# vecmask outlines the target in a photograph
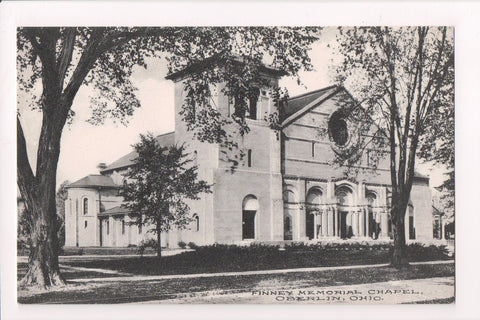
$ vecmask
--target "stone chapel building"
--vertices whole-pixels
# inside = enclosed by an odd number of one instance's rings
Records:
[[[190,203],[193,221],[186,229],[162,234],[162,243],[175,248],[180,241],[204,245],[216,243],[227,244],[240,244],[254,241],[263,242],[347,239],[389,239],[393,236],[389,214],[390,194],[390,175],[387,160],[380,162],[375,172],[362,170],[354,177],[346,174],[347,169],[333,164],[334,149],[348,145],[354,129],[338,110],[345,101],[336,98],[346,90],[341,87],[333,86],[309,92],[289,99],[281,124],[280,132],[271,129],[263,117],[276,111],[267,87],[259,89],[258,101],[250,101],[247,123],[251,131],[236,141],[245,155],[235,170],[231,171],[231,151],[217,144],[203,143],[193,139],[179,115],[185,97],[184,82],[189,72],[181,71],[166,77],[175,83],[175,131],[158,136],[158,143],[165,146],[184,143],[188,145],[187,151],[194,154],[199,170],[199,178],[213,184],[212,193],[201,195],[201,199]],[[131,152],[111,164],[100,166],[100,174],[87,176],[69,185],[65,218],[66,246],[91,246],[124,247],[138,244],[144,239],[153,237],[146,226],[129,225],[128,211],[123,206],[119,191],[123,183],[123,174],[133,162],[137,153]],[[431,195],[428,177],[416,173],[405,221],[406,239],[428,240],[433,238]],[[228,118],[233,111],[233,103],[218,89],[214,99],[219,112]],[[262,73],[272,86],[277,85],[282,73],[277,70],[265,67]],[[358,165],[364,169],[370,166],[368,149]],[[317,134],[322,126],[329,132],[325,135]]]

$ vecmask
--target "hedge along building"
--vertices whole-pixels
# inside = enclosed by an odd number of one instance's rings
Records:
[[[185,70],[167,76],[175,83],[175,132],[159,136],[158,141],[162,146],[186,143],[187,151],[194,155],[200,178],[214,185],[211,194],[202,194],[200,200],[190,202],[193,222],[184,230],[176,230],[162,234],[162,243],[174,248],[179,241],[195,243],[199,245],[218,243],[232,244],[254,241],[314,240],[331,239],[388,239],[392,237],[389,213],[390,177],[387,160],[380,161],[372,171],[368,149],[353,169],[362,169],[352,176],[352,168],[334,165],[335,149],[347,146],[352,140],[356,126],[348,122],[340,111],[353,106],[356,102],[338,98],[346,93],[344,88],[335,86],[329,87],[291,98],[285,108],[278,131],[271,129],[264,117],[278,111],[269,93],[271,88],[277,86],[282,73],[275,69],[263,68],[262,74],[268,84],[258,89],[258,99],[250,99],[246,119],[250,132],[244,135],[237,134],[235,125],[228,125],[224,128],[238,146],[232,150],[226,146],[197,141],[187,129],[180,112],[186,98],[185,81],[190,74]],[[123,183],[123,175],[137,155],[133,152],[108,165],[100,168],[100,175],[91,175],[71,184],[66,206],[66,246],[121,246],[134,245],[151,235],[146,232],[149,228],[130,225],[127,211],[121,206],[122,200],[117,193]],[[406,239],[432,240],[432,208],[428,177],[416,174],[406,215]],[[213,104],[224,117],[230,118],[234,110],[233,100],[222,93],[221,85],[214,89]],[[237,164],[232,171],[232,163]],[[321,131],[329,132],[322,136]]]

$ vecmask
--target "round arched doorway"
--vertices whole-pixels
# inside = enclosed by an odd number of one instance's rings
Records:
[[[305,224],[305,234],[308,239],[314,239],[315,235],[319,235],[321,228],[322,220],[316,221],[315,216],[320,210],[320,206],[322,202],[322,195],[323,195],[321,190],[317,188],[313,188],[308,191],[306,199],[307,205]]]
[[[351,238],[354,234],[354,230],[356,226],[356,221],[353,217],[353,212],[351,211],[351,207],[354,201],[353,198],[353,192],[351,188],[347,186],[343,185],[337,188],[335,192],[335,196],[337,201],[337,207],[339,211],[339,215],[338,219],[339,227],[338,233],[341,239]]]
[[[253,195],[249,195],[244,198],[242,205],[242,240],[255,239],[256,221],[256,215],[259,207],[257,198]]]

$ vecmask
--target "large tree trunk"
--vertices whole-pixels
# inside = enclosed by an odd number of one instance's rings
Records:
[[[391,261],[391,265],[396,268],[400,269],[408,265],[408,259],[406,250],[405,227],[405,214],[406,206],[400,205],[394,205],[391,212],[392,216],[394,240],[393,251]]]
[[[66,284],[60,272],[58,260],[58,254],[59,248],[57,234],[57,224],[56,217],[52,216],[52,210],[55,215],[55,211],[51,209],[52,201],[46,197],[40,200],[38,204],[34,204],[35,208],[34,213],[36,217],[33,222],[32,232],[30,236],[30,249],[28,271],[20,283],[22,285],[38,285],[44,287],[58,286]]]
[[[60,139],[64,122],[53,114],[44,114],[37,156],[36,174],[33,175],[26,152],[26,143],[22,128],[19,120],[17,120],[17,163],[18,185],[27,207],[32,222],[30,240],[30,249],[28,269],[26,274],[19,285],[38,285],[46,288],[66,284],[60,273],[58,258],[58,229],[55,196],[57,166],[60,150]]]
[[[33,196],[28,206],[32,216],[32,227],[30,237],[30,252],[29,257],[28,270],[25,276],[20,283],[22,285],[37,285],[45,287],[63,285],[65,282],[60,273],[58,258],[59,249],[57,232],[58,228],[55,200],[55,183],[56,173],[51,173],[49,179],[42,185],[41,190],[34,190],[34,186],[29,187],[27,193],[34,193],[37,191],[37,196]]]

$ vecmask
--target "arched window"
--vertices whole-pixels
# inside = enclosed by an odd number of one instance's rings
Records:
[[[284,201],[287,203],[292,204],[297,203],[297,200],[295,194],[292,190],[286,189],[288,190],[284,190],[284,195],[283,193]]]
[[[313,206],[317,206],[321,204],[322,202],[322,194],[321,190],[317,188],[310,189],[307,195],[307,204]]]
[[[88,198],[84,198],[83,201],[83,214],[86,215],[88,214]]]
[[[198,232],[199,230],[199,216],[196,214],[194,214],[193,218],[193,222],[194,226],[193,227],[193,231]]]
[[[367,201],[369,206],[374,207],[378,206],[377,205],[377,198],[375,194],[371,192],[370,192],[366,194]]]
[[[345,186],[341,186],[336,190],[335,194],[337,201],[340,205],[352,205],[353,203],[353,194],[350,188]]]
[[[247,239],[255,239],[255,234],[256,224],[255,226],[256,219],[256,215],[259,208],[258,201],[256,197],[252,195],[247,195],[244,199],[242,203],[242,240]]]
[[[313,239],[315,234],[315,218],[314,218],[317,213],[322,202],[322,197],[323,195],[320,189],[316,188],[313,188],[308,191],[306,199],[307,207],[305,224],[305,228],[306,235],[309,239]],[[320,222],[321,224],[321,219]]]
[[[291,217],[288,215],[285,216],[284,225],[284,240],[292,240],[292,230]]]

